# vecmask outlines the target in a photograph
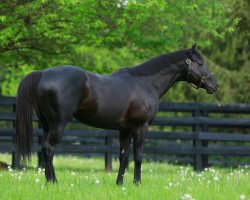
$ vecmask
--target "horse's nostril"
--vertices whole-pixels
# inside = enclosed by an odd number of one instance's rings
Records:
[[[219,84],[217,82],[216,86],[219,87]]]

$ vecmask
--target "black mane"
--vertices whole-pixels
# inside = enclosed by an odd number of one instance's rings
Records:
[[[163,70],[163,69],[170,68],[185,58],[186,58],[188,50],[180,50],[182,51],[172,52],[174,53],[165,54],[158,56],[145,62],[141,64],[127,69],[130,74],[134,76],[149,76],[157,73]]]

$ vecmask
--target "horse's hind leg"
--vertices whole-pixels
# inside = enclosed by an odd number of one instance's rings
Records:
[[[42,124],[43,134],[41,144],[44,144],[45,141],[49,132],[49,125],[46,119],[42,113],[40,109],[37,112],[38,117],[40,121],[41,126]],[[40,168],[44,168],[45,167],[44,158],[44,154],[40,151],[38,154],[38,165]]]
[[[45,140],[42,146],[42,152],[44,156],[45,162],[45,172],[46,180],[53,183],[56,182],[56,178],[53,163],[53,159],[55,146],[58,144],[61,139],[65,125],[68,123],[65,121],[57,121],[59,122],[50,123],[49,126],[49,131]]]

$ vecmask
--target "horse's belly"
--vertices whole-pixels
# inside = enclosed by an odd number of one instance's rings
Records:
[[[96,127],[101,128],[107,129],[118,130],[130,129],[134,127],[142,126],[150,121],[152,113],[152,107],[151,103],[146,101],[139,98],[131,99],[124,101],[124,98],[116,99],[120,96],[118,95],[108,98],[103,96],[98,98],[92,93],[88,98],[83,101],[75,115],[75,118],[85,124]]]
[[[102,115],[99,115],[95,113],[89,113],[79,110],[75,115],[74,117],[79,121],[83,123],[94,127],[108,129],[116,130],[120,130],[124,128],[125,125],[124,125],[123,121],[118,118],[111,118],[109,115],[109,113],[106,113],[106,116]]]

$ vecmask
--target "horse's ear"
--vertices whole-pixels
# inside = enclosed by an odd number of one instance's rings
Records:
[[[192,44],[191,52],[195,52],[196,46],[196,42],[193,46]]]

